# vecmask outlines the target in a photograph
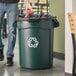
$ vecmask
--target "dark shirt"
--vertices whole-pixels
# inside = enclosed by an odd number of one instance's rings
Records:
[[[19,2],[19,0],[0,0],[0,3],[15,3]]]

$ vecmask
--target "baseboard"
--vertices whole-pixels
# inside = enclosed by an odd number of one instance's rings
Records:
[[[68,73],[65,72],[65,76],[72,76],[72,74]]]
[[[61,60],[65,60],[65,55],[62,53],[54,52],[53,55],[54,57]]]

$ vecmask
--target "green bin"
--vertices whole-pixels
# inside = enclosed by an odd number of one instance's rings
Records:
[[[22,68],[31,69],[44,69],[51,68],[53,64],[53,37],[54,29],[53,25],[52,20],[51,18],[47,19],[41,18],[43,19],[38,20],[40,19],[36,20],[38,19],[32,19],[34,20],[33,22],[31,18],[29,21],[28,19],[20,18],[17,23],[18,23],[18,24],[17,28],[18,26],[19,40],[19,47],[20,61],[20,65]]]

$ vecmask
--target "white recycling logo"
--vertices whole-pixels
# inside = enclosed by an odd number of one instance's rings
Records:
[[[28,46],[32,48],[37,48],[39,44],[39,43],[36,37],[29,37],[29,38],[27,42]]]

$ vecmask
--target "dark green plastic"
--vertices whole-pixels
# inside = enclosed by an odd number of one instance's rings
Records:
[[[44,69],[51,68],[53,64],[53,37],[54,29],[52,25],[52,21],[51,19],[47,20],[41,19],[43,20],[41,20],[38,22],[28,22],[30,21],[22,20],[18,21],[18,24],[17,28],[18,26],[19,40],[19,47],[20,61],[20,65],[22,68],[31,69]]]

